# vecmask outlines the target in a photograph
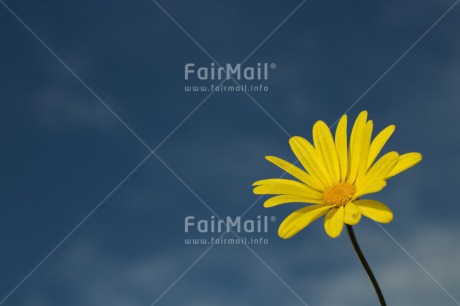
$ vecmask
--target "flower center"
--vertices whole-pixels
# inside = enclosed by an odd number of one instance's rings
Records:
[[[323,194],[323,198],[324,202],[328,205],[339,207],[340,206],[345,206],[353,197],[356,192],[356,188],[351,184],[342,182],[343,183],[338,183],[326,189]]]

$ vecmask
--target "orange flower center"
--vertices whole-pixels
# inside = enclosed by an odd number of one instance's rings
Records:
[[[326,189],[323,194],[323,198],[324,202],[328,205],[339,207],[340,206],[344,206],[352,199],[354,194],[356,193],[356,189],[353,185],[348,183],[342,182],[343,183],[338,183]]]

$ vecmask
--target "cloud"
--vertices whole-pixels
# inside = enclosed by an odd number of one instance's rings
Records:
[[[36,119],[39,125],[45,128],[52,129],[58,131],[65,131],[79,129],[102,131],[107,131],[112,129],[115,125],[115,117],[93,97],[88,94],[79,92],[77,93],[70,89],[63,87],[57,87],[53,89],[44,89],[41,93],[37,95],[36,102]]]
[[[179,249],[164,249],[160,252],[140,255],[130,254],[128,258],[104,249],[93,240],[88,237],[70,246],[50,260],[14,298],[22,305],[58,305],[61,293],[65,292],[68,299],[65,305],[151,305],[205,249],[197,247],[183,247]],[[335,240],[316,240],[307,246],[303,239],[291,240],[281,244],[277,243],[254,249],[281,278],[311,306],[342,305],[369,305],[375,303],[376,299],[372,288],[346,237]],[[243,246],[216,246],[197,263],[161,300],[157,305],[181,305],[186,301],[187,305],[255,305],[263,302],[267,305],[302,305],[287,288],[273,275]],[[454,305],[447,295],[376,226],[367,231],[359,230],[361,244],[367,255],[389,304],[394,305]],[[425,227],[400,240],[401,244],[448,290],[454,295],[460,269],[460,246],[456,243],[458,232],[454,227]],[[381,250],[385,250],[384,256],[380,256]]]

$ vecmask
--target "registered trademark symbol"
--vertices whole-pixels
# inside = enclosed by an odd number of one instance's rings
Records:
[[[276,69],[276,64],[275,63],[271,63],[270,66],[271,69]]]
[[[270,218],[271,222],[275,222],[276,221],[276,217],[275,216],[271,216]]]

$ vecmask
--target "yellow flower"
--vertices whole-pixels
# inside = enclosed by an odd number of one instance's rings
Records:
[[[313,128],[313,145],[307,140],[298,136],[291,137],[289,141],[291,148],[303,167],[306,171],[282,159],[268,155],[266,159],[299,180],[279,179],[269,179],[257,181],[253,185],[255,194],[265,194],[276,195],[265,201],[264,207],[271,207],[287,203],[307,203],[311,204],[292,213],[281,224],[278,231],[279,236],[286,239],[290,238],[321,216],[325,215],[324,227],[327,234],[333,238],[338,237],[342,231],[344,224],[354,225],[358,223],[363,215],[377,222],[388,223],[394,218],[390,209],[384,204],[374,200],[360,199],[364,195],[378,192],[386,186],[386,180],[415,165],[421,161],[422,157],[420,153],[409,153],[400,155],[396,152],[389,152],[375,161],[384,145],[395,130],[395,125],[390,125],[384,129],[371,141],[373,126],[372,120],[367,121],[367,111],[362,111],[354,123],[349,142],[347,140],[347,115],[342,116],[337,126],[334,140],[329,127],[322,121],[317,121]]]

